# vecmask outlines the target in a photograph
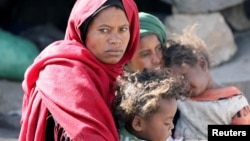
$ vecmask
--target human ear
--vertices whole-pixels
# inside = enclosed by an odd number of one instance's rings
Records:
[[[204,56],[199,56],[198,59],[198,64],[204,71],[208,71],[208,63]]]
[[[139,132],[143,130],[143,119],[141,117],[137,116],[136,115],[132,121],[132,127],[135,131]]]

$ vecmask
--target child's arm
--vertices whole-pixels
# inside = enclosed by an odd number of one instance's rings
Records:
[[[248,105],[244,107],[233,116],[231,124],[234,125],[239,125],[250,124],[250,106]]]

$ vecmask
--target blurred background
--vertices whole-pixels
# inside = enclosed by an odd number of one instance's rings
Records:
[[[23,92],[21,86],[21,82],[23,79],[24,72],[41,50],[54,41],[59,40],[64,38],[65,29],[67,24],[68,17],[75,0],[0,0],[0,92],[0,141],[17,141],[20,126],[19,122],[21,113],[21,108]],[[234,85],[240,88],[250,101],[250,21],[250,0],[135,0],[139,10],[153,14],[158,17],[166,26],[168,37],[173,33],[181,34],[184,27],[197,23],[200,25],[196,32],[205,42],[211,55],[211,72],[217,82],[223,85]]]

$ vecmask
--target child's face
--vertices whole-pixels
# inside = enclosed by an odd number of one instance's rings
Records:
[[[167,138],[172,134],[171,130],[174,128],[173,119],[175,114],[177,110],[177,103],[175,98],[170,98],[172,99],[162,99],[160,102],[160,108],[158,112],[153,115],[152,116],[150,119],[143,120],[143,127],[142,132],[144,139],[152,141],[166,141]]]
[[[206,90],[208,85],[209,85],[209,78],[207,69],[205,70],[199,65],[198,64],[194,66],[190,66],[190,65],[185,64],[181,66],[172,66],[171,68],[174,73],[181,75],[183,75],[186,80],[190,83],[191,89],[191,96],[196,96],[202,93]]]
[[[162,51],[160,42],[155,34],[152,34],[145,36],[140,39],[140,43],[138,48],[130,62],[129,61],[128,66],[132,71],[142,70],[145,68],[151,70],[159,69],[161,67],[162,63]]]
[[[90,25],[87,33],[86,40],[86,45],[89,50],[101,61],[108,64],[114,64],[118,63],[123,56],[127,48],[128,43],[130,38],[129,23],[125,14],[124,11],[116,7],[110,7],[101,11],[94,19]]]

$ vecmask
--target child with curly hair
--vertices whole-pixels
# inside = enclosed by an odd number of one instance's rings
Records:
[[[222,86],[216,83],[209,73],[209,66],[210,62],[208,50],[207,52],[206,48],[206,44],[199,38],[193,33],[197,25],[193,25],[186,28],[182,36],[175,36],[177,37],[167,41],[167,50],[165,50],[163,56],[165,61],[165,65],[169,68],[176,74],[182,75],[185,80],[189,81],[191,89],[190,97],[183,101],[179,100],[177,102],[180,115],[175,126],[174,136],[175,138],[182,137],[186,140],[207,140],[208,134],[208,125],[235,125],[250,124],[250,107],[248,102],[246,98],[239,89],[234,86]]]
[[[153,141],[166,141],[168,137],[170,137],[172,133],[171,131],[174,127],[173,123],[173,119],[177,109],[177,104],[176,99],[184,97],[188,94],[189,90],[188,85],[178,77],[173,76],[167,71],[163,69],[155,71],[144,70],[140,72],[139,71],[132,73],[126,73],[122,76],[118,78],[118,83],[116,89],[116,96],[114,100],[113,107],[113,113],[115,118],[118,122],[120,135],[120,141],[140,141],[144,140]]]

